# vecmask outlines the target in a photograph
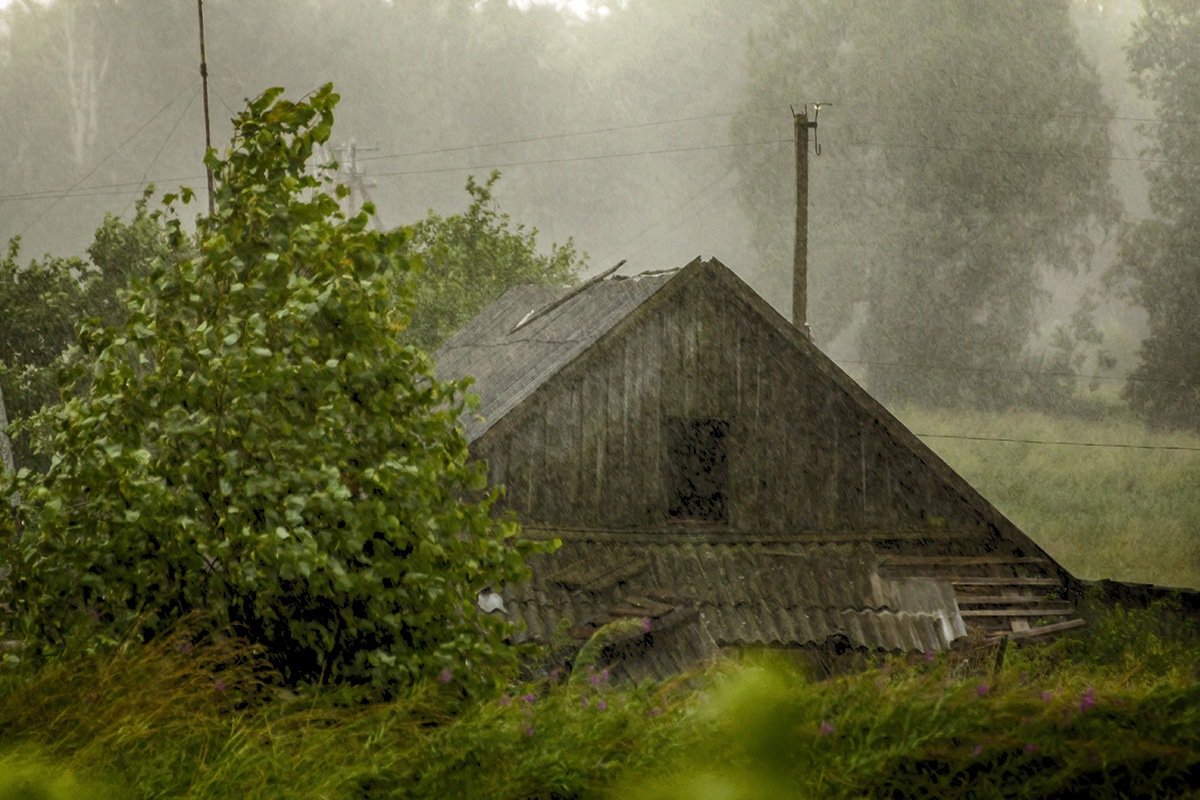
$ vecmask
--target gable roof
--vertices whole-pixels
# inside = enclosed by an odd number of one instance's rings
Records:
[[[469,374],[475,379],[471,390],[482,400],[477,410],[462,420],[468,443],[476,440],[539,387],[655,294],[682,270],[626,276],[599,277],[573,289],[531,286],[514,286],[438,349],[434,356],[438,378],[458,378]]]
[[[1063,580],[1075,580],[1064,569],[826,355],[816,345],[719,260],[697,258],[681,268],[623,276],[605,272],[572,289],[524,286],[509,290],[437,350],[434,356],[438,378],[448,379],[471,375],[475,380],[471,390],[481,398],[478,409],[461,420],[468,442],[475,442],[551,378],[654,299],[667,296],[671,289],[706,274],[750,306],[764,321],[804,355],[821,374],[880,423],[897,442],[913,451],[931,471],[990,519],[1002,536],[1026,553],[1050,560]]]
[[[665,535],[663,531],[526,529],[526,535],[563,539],[562,550],[533,560],[533,583],[503,590],[511,612],[535,638],[549,638],[563,620],[571,620],[579,637],[617,619],[649,621],[657,647],[633,648],[647,674],[665,674],[722,646],[776,644],[793,647],[841,638],[868,649],[937,650],[964,635],[964,617],[1008,616],[1009,611],[959,610],[955,587],[999,585],[1012,578],[1016,585],[1061,586],[1073,578],[820,350],[815,344],[718,260],[696,260],[679,269],[631,276],[601,275],[574,289],[523,287],[508,291],[434,355],[442,379],[472,375],[481,401],[476,413],[463,415],[467,439],[475,444],[497,425],[520,427],[541,408],[532,396],[574,364],[589,370],[593,355],[694,286],[739,301],[740,311],[771,330],[815,371],[817,391],[839,394],[886,433],[891,446],[910,451],[923,468],[983,520],[992,532],[983,552],[943,560],[969,562],[982,573],[951,582],[950,577],[966,568],[897,569],[864,531],[854,547],[835,548],[821,533],[785,535],[769,543],[752,531],[714,530],[711,541]],[[1029,618],[1047,616],[1022,608]]]

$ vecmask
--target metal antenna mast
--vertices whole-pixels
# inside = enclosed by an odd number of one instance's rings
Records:
[[[207,154],[211,147],[211,135],[207,65],[206,61],[204,20],[203,13],[203,0],[197,0],[197,5],[199,22],[200,66],[200,73],[202,78],[204,119],[205,127],[205,153],[207,162]],[[214,179],[212,169],[206,164],[206,170],[209,216],[212,217],[215,213],[214,188]]]

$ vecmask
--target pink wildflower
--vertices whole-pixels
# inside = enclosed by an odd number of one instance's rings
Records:
[[[1086,712],[1096,705],[1095,694],[1095,689],[1089,686],[1082,694],[1079,705],[1080,712]]]
[[[830,736],[836,731],[835,726],[830,722],[824,719],[820,724],[819,729],[821,736]]]
[[[648,617],[643,617],[641,621],[641,626],[643,633],[649,633],[652,629],[652,620]]]
[[[988,695],[990,691],[989,685],[985,683],[982,683],[977,686],[976,691],[977,695],[982,698]]]
[[[972,750],[972,757],[978,757],[982,754],[983,750],[982,744],[975,744]]]
[[[453,678],[453,672],[449,667],[445,667],[438,675],[437,678],[438,682],[445,684],[449,683]]]
[[[607,710],[607,704],[605,700],[601,698],[597,701],[596,705],[596,709],[602,712]]]
[[[527,724],[523,729],[523,735],[527,737],[532,737],[535,732],[535,727],[531,724]]]
[[[1030,753],[1034,753],[1037,749],[1037,745],[1031,742],[1026,744],[1024,748],[1025,752]]]
[[[935,661],[936,657],[935,652],[931,650],[927,650],[924,654],[924,659],[926,663],[931,663]]]
[[[1041,691],[1040,697],[1042,701],[1048,703],[1053,699],[1053,693],[1047,690]]]
[[[537,699],[537,695],[531,692],[523,695],[521,699],[527,704],[533,704]]]
[[[213,687],[215,692],[219,694],[225,693],[227,689],[225,682],[222,679],[218,678],[214,681]]]

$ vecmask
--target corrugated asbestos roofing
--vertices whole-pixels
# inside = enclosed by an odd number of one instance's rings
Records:
[[[659,543],[581,540],[566,540],[557,552],[532,558],[532,582],[506,590],[506,606],[534,639],[548,639],[566,618],[580,637],[616,616],[644,614],[652,627],[662,604],[698,612],[695,622],[718,646],[743,645],[798,646],[821,643],[840,635],[856,646],[874,650],[903,651],[943,650],[966,632],[951,585],[937,580],[881,578],[878,571],[879,556],[869,544],[819,544],[691,543],[682,533],[677,540],[666,534]],[[635,611],[646,597],[646,612]]]
[[[474,442],[495,423],[655,293],[679,272],[675,270],[630,276],[613,276],[587,283],[575,289],[523,286],[510,289],[437,350],[434,355],[438,378],[449,379],[470,375],[475,379],[471,391],[480,397],[480,407],[462,421],[468,442]]]

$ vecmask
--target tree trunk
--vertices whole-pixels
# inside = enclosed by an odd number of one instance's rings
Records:
[[[0,470],[10,472],[15,471],[15,465],[11,441],[8,436],[7,431],[8,422],[5,405],[2,386],[0,386]]]
[[[109,60],[109,44],[96,42],[100,36],[94,10],[80,21],[77,7],[67,7],[65,11],[64,33],[66,48],[66,77],[70,110],[70,127],[72,154],[77,167],[84,167],[96,142],[98,131],[100,85],[106,76]]]

